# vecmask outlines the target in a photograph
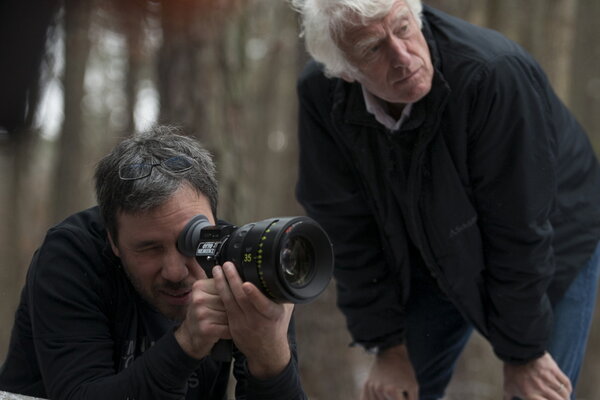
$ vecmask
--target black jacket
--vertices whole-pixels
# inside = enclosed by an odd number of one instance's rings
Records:
[[[17,311],[7,358],[0,371],[0,390],[32,396],[56,399],[188,399],[225,400],[231,362],[218,362],[208,357],[199,361],[187,356],[177,343],[173,334],[175,323],[167,319],[142,300],[130,283],[107,242],[106,232],[96,207],[72,216],[49,231],[44,242],[33,258]],[[293,327],[289,331],[294,359],[280,375],[268,380],[257,380],[248,375],[244,355],[235,350],[234,373],[237,379],[236,399],[306,399],[298,375]]]
[[[316,63],[309,63],[298,82],[299,102],[300,172],[296,195],[308,214],[323,225],[334,245],[339,306],[345,314],[353,340],[367,347],[385,347],[403,342],[405,328],[404,305],[409,293],[410,263],[423,262],[455,305],[491,343],[498,357],[508,362],[521,362],[540,356],[546,348],[552,316],[551,305],[560,297],[577,272],[588,260],[600,237],[600,169],[585,133],[555,94],[538,64],[519,46],[495,32],[477,27],[425,6],[423,29],[436,70],[431,93],[414,105],[410,118],[397,133],[388,131],[366,111],[360,85],[326,77]]]

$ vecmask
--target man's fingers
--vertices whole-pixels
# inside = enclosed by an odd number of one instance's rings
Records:
[[[226,261],[228,262],[223,263],[222,268],[223,271],[230,285],[241,285],[242,281],[239,275],[235,266],[232,262]]]
[[[552,389],[553,393],[553,396],[559,400],[566,400],[570,399],[570,396],[572,391],[570,382],[567,378],[566,384],[563,379],[563,381],[559,380],[556,384]]]
[[[403,395],[405,400],[418,400],[418,390],[406,390],[408,391],[404,391]]]
[[[236,268],[233,263],[229,262],[225,262],[222,267],[222,269],[226,278],[233,295],[237,300],[243,300],[246,295],[242,289],[242,281],[238,273]]]
[[[392,391],[387,393],[385,399],[388,400],[418,400],[416,393],[411,393],[407,390],[403,390],[397,388]]]
[[[551,379],[551,383],[548,384],[553,392],[553,396],[561,400],[569,400],[572,390],[572,385],[570,380],[566,374],[557,366]]]
[[[411,393],[407,390],[404,390],[397,387],[377,387],[374,385],[364,385],[361,400],[418,400],[417,393]]]
[[[415,400],[417,399],[413,397],[409,397],[409,395],[407,391],[396,388],[394,389],[385,391],[383,399],[388,400]]]
[[[225,262],[222,269],[227,281],[233,298],[240,309],[246,314],[258,312],[268,318],[276,317],[278,314],[277,305],[270,300],[254,285],[248,282],[243,282],[239,276],[235,267],[231,262]]]
[[[367,400],[385,400],[384,398],[379,396],[379,392],[378,392],[373,385],[367,385],[366,387],[365,385],[364,396],[365,394],[364,399]]]
[[[230,262],[226,262],[220,267],[215,267],[214,275],[215,271],[223,281],[223,287],[219,289],[224,302],[228,312],[232,315],[243,313],[247,314],[249,311],[253,311],[250,304],[249,305],[246,294],[242,288],[242,282],[234,265]]]
[[[229,284],[224,274],[222,266],[215,266],[212,271],[217,291],[227,309],[230,309],[235,301],[234,297]]]
[[[573,389],[572,386],[570,379],[563,373],[562,376],[558,377],[559,387],[560,391],[562,392],[566,392],[570,395],[571,394]]]
[[[280,305],[272,301],[263,294],[256,286],[249,282],[245,282],[242,286],[248,302],[248,306],[254,308],[258,312],[264,316],[269,319],[276,318],[280,313]],[[285,307],[289,307],[293,308],[293,304],[284,304]]]
[[[193,287],[196,287],[203,291],[203,292],[214,295],[218,295],[218,291],[216,287],[215,280],[213,279],[200,279],[195,282],[194,281]]]
[[[199,290],[192,290],[192,303],[197,305],[201,305],[209,309],[224,312],[225,308],[215,284],[215,280],[212,279],[208,280],[199,280],[194,283],[194,288]]]

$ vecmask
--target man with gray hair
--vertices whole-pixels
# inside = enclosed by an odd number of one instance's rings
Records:
[[[360,399],[441,399],[455,364],[474,327],[488,340],[504,366],[504,399],[572,399],[590,328],[600,267],[600,168],[585,133],[555,94],[540,66],[520,47],[498,33],[469,24],[413,0],[292,0],[301,17],[306,46],[314,60],[308,64],[298,81],[300,162],[297,197],[308,213],[326,229],[335,247],[338,300],[354,342],[377,354]]]
[[[234,374],[237,380],[236,399],[306,399],[299,379],[292,319],[293,305],[273,302],[252,284],[242,281],[231,261],[214,267],[211,280],[193,257],[183,255],[176,246],[179,234],[191,218],[199,214],[205,215],[212,224],[216,224],[217,188],[214,165],[209,153],[194,140],[169,127],[156,127],[148,132],[123,140],[98,164],[95,175],[98,206],[75,214],[48,231],[30,266],[16,317],[7,358],[0,371],[0,390],[32,396],[55,399],[225,399],[232,362],[212,358],[210,351],[219,339],[234,340]]]

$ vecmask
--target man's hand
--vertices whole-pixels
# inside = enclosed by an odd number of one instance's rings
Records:
[[[418,400],[418,383],[405,345],[400,345],[388,349],[377,355],[369,376],[362,391],[361,400]]]
[[[287,336],[287,332],[294,306],[290,304],[279,304],[272,301],[262,294],[258,288],[249,282],[242,282],[234,265],[230,262],[225,262],[222,267],[216,266],[213,270],[213,275],[218,293],[224,304],[227,314],[229,329],[234,342],[238,348],[246,357],[250,372],[254,377],[263,379],[277,375],[287,366],[291,358],[291,353]]]
[[[187,310],[186,318],[174,334],[177,341],[184,351],[193,358],[201,359],[208,355],[216,342],[220,339],[231,339],[225,307],[220,297],[213,279],[200,279],[193,284],[192,291],[192,300]]]
[[[564,374],[550,355],[546,353],[541,357],[522,365],[516,365],[504,364],[504,400],[511,400],[515,397],[525,400],[569,400],[572,390],[572,386],[568,377]]]

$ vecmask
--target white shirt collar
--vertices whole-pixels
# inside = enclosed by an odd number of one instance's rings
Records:
[[[361,85],[367,111],[373,115],[374,115],[375,119],[390,130],[394,131],[398,130],[410,115],[413,103],[407,103],[405,106],[399,119],[394,119],[389,113],[388,105],[382,100],[369,92]]]

